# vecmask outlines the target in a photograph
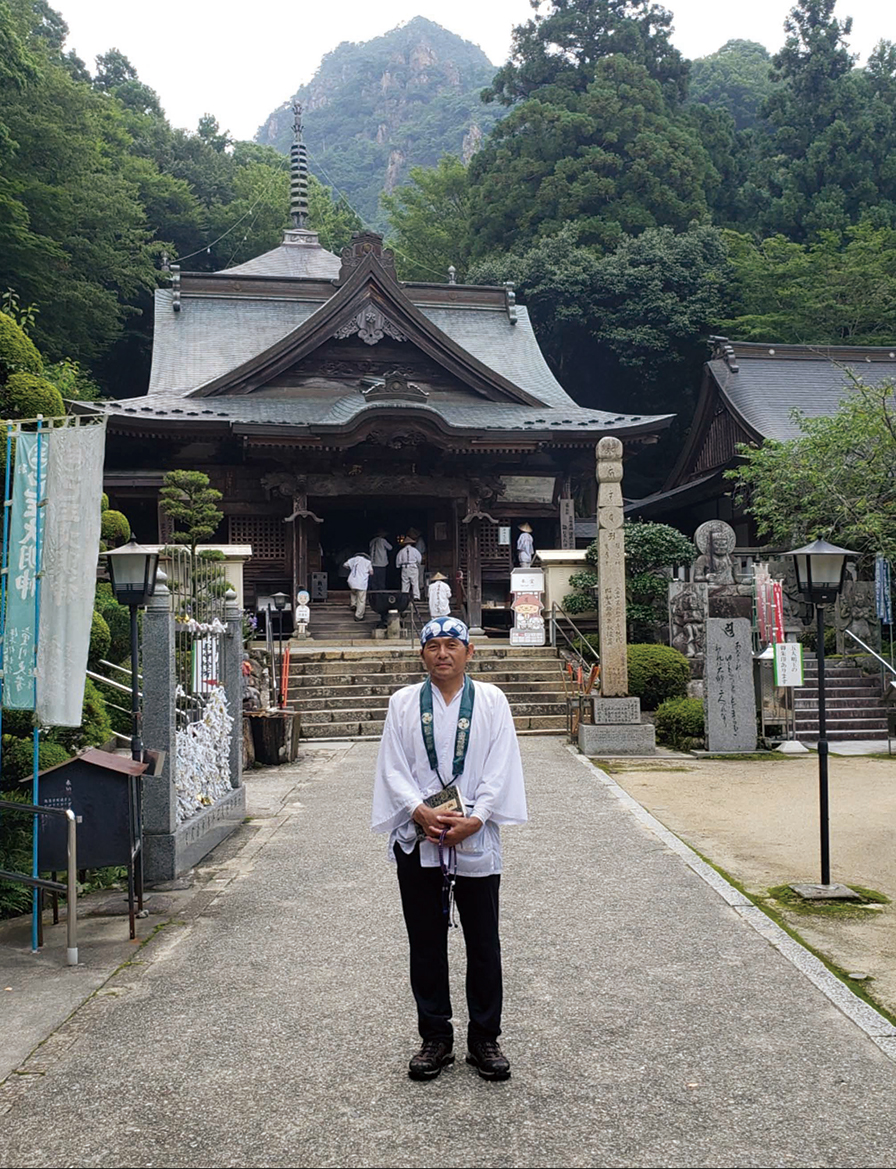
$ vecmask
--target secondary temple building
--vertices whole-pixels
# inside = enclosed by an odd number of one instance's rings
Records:
[[[293,157],[293,224],[278,247],[238,267],[212,273],[172,272],[171,286],[156,292],[152,370],[148,395],[110,404],[106,488],[113,506],[126,512],[142,542],[165,542],[167,526],[157,498],[166,470],[204,470],[223,495],[224,526],[214,540],[253,548],[246,570],[247,605],[258,588],[295,594],[310,584],[312,572],[326,572],[330,588],[345,587],[341,564],[382,529],[393,539],[414,528],[426,539],[426,571],[461,579],[470,623],[480,625],[483,604],[502,606],[507,596],[519,523],[530,523],[537,548],[574,547],[573,506],[580,515],[595,515],[595,446],[606,435],[618,436],[627,451],[655,440],[673,416],[630,416],[577,406],[554,378],[541,352],[525,308],[516,304],[512,287],[400,282],[382,236],[364,231],[337,257],[307,228],[306,167],[298,117]]]
[[[764,440],[787,441],[801,434],[792,411],[813,417],[833,415],[850,392],[853,375],[870,384],[896,381],[896,348],[880,347],[803,345],[732,341],[725,337],[712,337],[710,359],[705,363],[701,392],[689,433],[674,467],[661,492],[627,504],[625,516],[669,523],[690,535],[706,521],[723,520],[733,526],[738,547],[746,548],[758,544],[750,518],[737,510],[725,471],[736,465],[738,444],[761,444]]]

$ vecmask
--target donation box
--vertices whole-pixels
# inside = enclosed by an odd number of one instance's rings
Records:
[[[77,821],[77,861],[79,869],[129,865],[135,845],[139,839],[139,778],[146,769],[147,764],[92,748],[79,756],[42,773],[39,778],[39,802],[41,806],[73,810]],[[56,817],[40,817],[38,845],[40,871],[61,871],[67,867],[66,822]]]

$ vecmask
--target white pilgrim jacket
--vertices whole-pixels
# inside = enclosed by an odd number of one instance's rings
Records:
[[[480,819],[484,827],[460,843],[456,851],[458,876],[485,876],[502,872],[500,825],[523,824],[528,818],[519,746],[508,702],[501,689],[491,684],[476,681],[474,705],[464,771],[458,782],[467,813]],[[389,833],[389,858],[394,860],[394,844],[410,854],[416,844],[416,828],[411,816],[420,802],[441,790],[440,779],[429,763],[419,718],[421,682],[399,689],[391,698],[377,760],[371,828],[377,833]],[[432,686],[434,742],[441,775],[447,785],[452,781],[454,748],[462,687],[447,706],[437,687]],[[422,867],[439,867],[438,845],[425,840],[419,846]]]

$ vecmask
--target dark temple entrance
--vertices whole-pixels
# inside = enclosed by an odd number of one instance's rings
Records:
[[[387,541],[392,545],[386,583],[389,588],[400,587],[400,571],[395,566],[395,558],[400,547],[399,537],[404,536],[410,528],[415,528],[425,540],[424,572],[440,570],[446,574],[455,561],[453,510],[443,501],[414,501],[385,497],[367,499],[361,507],[358,499],[311,499],[309,507],[323,518],[324,524],[315,525],[319,548],[311,546],[313,538],[309,532],[309,561],[312,565],[320,557],[321,570],[327,572],[330,591],[347,589],[347,571],[342,567],[346,560],[358,552],[367,552],[371,541],[380,528],[385,529]]]

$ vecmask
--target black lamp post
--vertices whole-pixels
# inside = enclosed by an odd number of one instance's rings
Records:
[[[141,734],[138,677],[138,634],[137,609],[145,605],[154,592],[158,562],[158,554],[140,546],[132,535],[128,543],[119,548],[105,554],[113,593],[117,602],[130,608],[132,695],[132,759],[142,761],[143,747]]]
[[[788,554],[794,558],[798,590],[803,598],[815,607],[817,626],[818,695],[819,731],[818,743],[821,870],[821,885],[831,885],[830,875],[828,776],[828,743],[826,735],[825,676],[825,607],[835,602],[842,589],[847,559],[858,554],[821,540],[817,540]]]
[[[289,598],[284,592],[276,592],[271,597],[279,617],[278,626],[279,657],[278,672],[278,704],[282,707],[284,703],[283,692],[283,680],[282,676],[283,662],[282,636],[283,630],[283,612]]]

